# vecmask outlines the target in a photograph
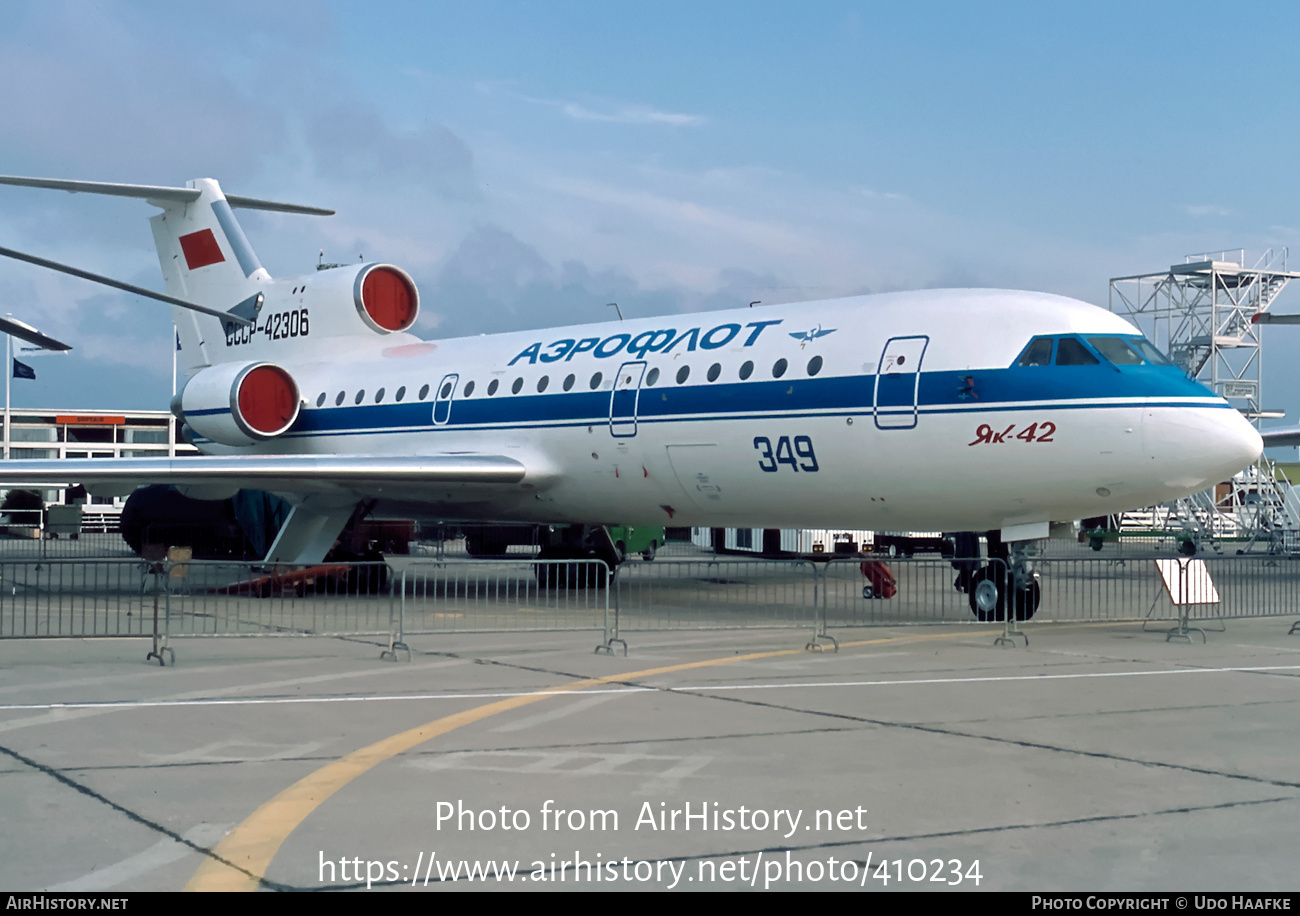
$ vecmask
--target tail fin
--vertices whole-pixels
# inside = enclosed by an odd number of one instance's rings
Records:
[[[256,294],[272,280],[248,242],[217,182],[211,179],[198,179],[187,183],[200,194],[191,202],[150,200],[164,210],[150,219],[158,256],[167,291],[170,295],[225,310]],[[182,363],[187,373],[209,363],[206,342],[218,339],[223,332],[219,320],[180,308],[173,308],[174,318],[179,336]]]
[[[273,280],[257,259],[231,209],[237,207],[313,215],[333,215],[332,210],[224,194],[215,179],[195,179],[182,188],[5,176],[0,176],[0,184],[139,198],[161,208],[163,212],[150,219],[167,293],[176,298],[227,311],[258,293]],[[224,332],[219,319],[174,306],[183,362],[187,374],[208,363],[206,341],[216,341]]]

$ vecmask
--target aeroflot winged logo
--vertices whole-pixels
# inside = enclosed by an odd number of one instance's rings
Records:
[[[652,352],[670,352],[684,341],[688,351],[717,349],[727,345],[747,331],[741,346],[751,347],[767,327],[782,323],[782,319],[745,323],[724,323],[703,332],[698,326],[678,333],[676,329],[661,329],[643,332],[634,336],[627,333],[615,334],[605,338],[565,338],[544,345],[540,342],[531,345],[510,361],[509,366],[526,358],[530,364],[567,361],[580,354],[590,352],[595,358],[608,358],[624,352],[637,360]],[[819,331],[817,335],[828,333]]]
[[[810,342],[816,339],[834,332],[836,329],[829,329],[823,330],[820,324],[815,329],[804,332],[790,333],[789,336],[804,343]]]

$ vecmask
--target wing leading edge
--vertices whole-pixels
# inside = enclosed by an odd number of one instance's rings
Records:
[[[1300,427],[1282,427],[1278,428],[1261,430],[1261,435],[1265,447],[1300,446]]]
[[[136,487],[149,484],[249,488],[285,493],[372,493],[388,487],[419,488],[423,486],[497,486],[521,483],[530,471],[519,459],[498,455],[453,454],[416,457],[279,455],[273,456],[207,456],[188,458],[13,460],[0,463],[0,486],[11,488],[19,485],[57,487],[83,484],[102,492],[128,492]]]

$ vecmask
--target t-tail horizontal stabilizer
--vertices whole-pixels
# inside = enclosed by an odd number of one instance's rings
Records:
[[[45,189],[62,190],[72,193],[88,193],[111,196],[117,196],[172,203],[191,203],[201,196],[201,189],[189,187],[171,187],[10,176],[0,176],[0,184]],[[335,215],[335,210],[226,194],[225,199],[232,208],[254,209],[305,215]]]

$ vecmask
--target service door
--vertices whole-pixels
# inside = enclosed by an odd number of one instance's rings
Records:
[[[436,394],[433,411],[433,421],[435,425],[446,425],[449,421],[452,404],[458,384],[458,374],[447,374],[440,382]]]
[[[875,381],[875,425],[882,429],[905,429],[917,426],[919,384],[921,367],[928,340],[928,336],[892,337],[882,350]]]
[[[619,438],[635,437],[637,430],[637,412],[640,388],[647,364],[643,361],[622,363],[615,378],[610,403],[610,430],[612,435]]]

